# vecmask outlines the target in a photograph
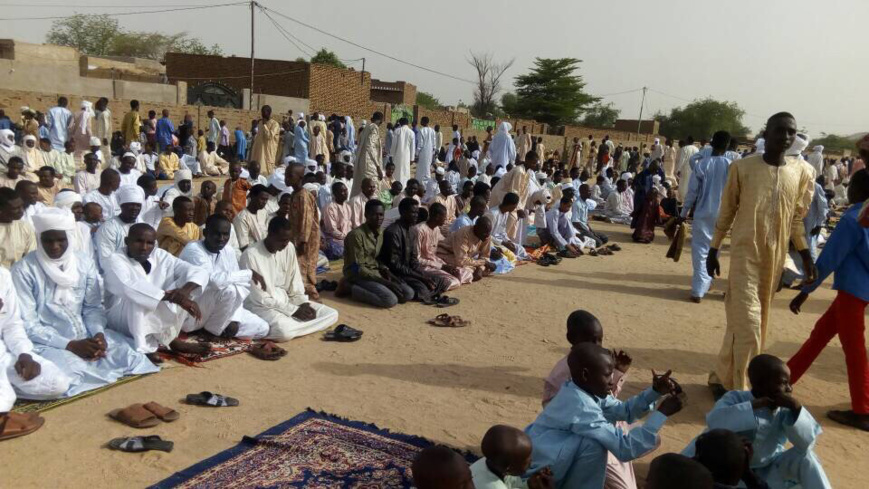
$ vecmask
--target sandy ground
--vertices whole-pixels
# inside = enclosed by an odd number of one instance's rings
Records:
[[[143,487],[234,445],[245,435],[256,435],[309,407],[475,451],[486,429],[497,422],[524,428],[539,412],[543,378],[568,349],[564,335],[566,316],[575,309],[586,308],[603,320],[606,346],[627,350],[635,359],[624,393],[633,394],[646,387],[652,378],[649,369],[672,369],[689,396],[688,406],[663,428],[661,452],[681,450],[701,429],[712,399],[705,386],[707,372],[712,366],[725,328],[721,280],[703,305],[689,304],[690,253],[679,264],[665,259],[666,239],[661,233],[653,245],[633,245],[625,227],[601,225],[625,249],[615,257],[584,257],[547,268],[527,264],[508,276],[488,279],[453,292],[463,303],[448,311],[474,321],[468,329],[436,329],[424,323],[442,311],[412,303],[386,311],[359,306],[324,293],[325,302],[340,309],[342,321],[366,331],[364,339],[352,345],[321,342],[318,334],[287,343],[289,355],[276,363],[265,363],[245,354],[206,364],[205,368],[173,367],[161,373],[45,413],[46,426],[31,436],[0,444],[0,485],[7,487]],[[869,437],[826,421],[825,410],[849,406],[844,360],[838,341],[833,342],[794,391],[825,428],[816,448],[835,488],[857,488],[864,479],[852,462],[869,459]],[[834,296],[827,286],[806,303],[802,316],[794,317],[785,307],[795,292],[785,291],[778,296],[771,319],[770,352],[786,357],[794,353]],[[135,402],[157,401],[182,413],[179,421],[139,432],[106,418],[108,411]],[[175,442],[174,453],[123,454],[101,447],[115,436],[155,433]],[[194,408],[179,402],[186,394],[206,390],[239,397],[242,406],[231,409]],[[652,455],[636,462],[638,474],[644,475]]]

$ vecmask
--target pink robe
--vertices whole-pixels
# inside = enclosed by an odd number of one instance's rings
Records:
[[[452,290],[458,287],[463,283],[470,283],[473,278],[473,271],[466,268],[459,268],[460,279],[441,269],[447,263],[437,255],[437,250],[438,244],[443,238],[439,228],[431,228],[425,223],[421,223],[413,227],[413,232],[416,233],[419,251],[419,262],[423,270],[430,274],[439,276],[445,279],[449,282],[448,290]]]

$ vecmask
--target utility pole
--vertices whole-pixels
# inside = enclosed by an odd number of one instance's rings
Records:
[[[362,61],[362,70],[360,79],[361,85],[364,85],[364,81],[365,65],[365,59],[363,56]]]
[[[250,60],[251,60],[250,77],[249,110],[254,110],[253,105],[255,70],[255,8],[259,5],[253,0],[250,2],[251,14],[251,53]]]
[[[642,88],[643,92],[640,109],[639,114],[638,125],[637,134],[639,137],[641,130],[642,116],[643,112],[645,96],[646,96],[647,87],[643,86],[645,87]]]

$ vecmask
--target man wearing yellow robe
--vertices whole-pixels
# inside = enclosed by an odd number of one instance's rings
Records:
[[[796,158],[784,156],[793,143],[798,129],[794,117],[787,113],[778,113],[769,119],[764,133],[766,148],[764,153],[733,162],[729,170],[728,179],[723,192],[720,211],[707,260],[707,270],[711,276],[720,275],[718,252],[724,237],[731,230],[731,261],[725,303],[727,326],[716,369],[710,374],[709,383],[717,400],[726,390],[749,390],[746,372],[750,360],[764,350],[771,302],[778,286],[790,240],[801,255],[808,284],[815,280],[817,271],[809,253],[803,221],[811,203],[814,186],[813,170]]]
[[[266,105],[261,110],[262,118],[258,124],[256,135],[254,140],[250,159],[259,162],[264,174],[270,175],[274,172],[276,165],[276,159],[279,154],[279,148],[281,128],[279,123],[271,118],[272,110],[270,106]]]

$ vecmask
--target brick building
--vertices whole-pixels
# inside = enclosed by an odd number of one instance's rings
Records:
[[[389,82],[373,79],[371,81],[370,99],[376,102],[389,103],[395,105],[416,105],[416,101],[417,89],[415,85],[403,81]]]

